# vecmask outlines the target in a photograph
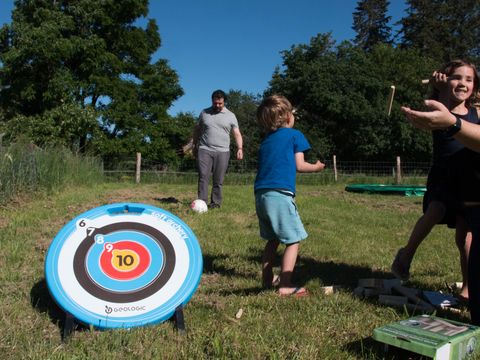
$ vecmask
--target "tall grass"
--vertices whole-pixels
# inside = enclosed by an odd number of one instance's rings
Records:
[[[5,148],[0,148],[0,203],[4,203],[19,193],[42,191],[49,193],[63,189],[66,185],[88,185],[103,181],[103,175],[101,161],[95,158],[73,154],[69,150],[62,148],[41,149],[33,145],[25,143],[18,143]]]

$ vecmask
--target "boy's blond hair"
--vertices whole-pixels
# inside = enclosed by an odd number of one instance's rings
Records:
[[[274,131],[283,126],[288,122],[289,115],[293,110],[292,106],[288,99],[283,96],[279,95],[273,95],[264,99],[257,109],[257,123],[267,131]]]

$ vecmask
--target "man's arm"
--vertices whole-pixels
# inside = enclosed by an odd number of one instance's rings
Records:
[[[240,131],[238,127],[234,127],[233,129],[233,133],[235,140],[237,148],[236,156],[237,160],[242,160],[243,158],[243,139]]]

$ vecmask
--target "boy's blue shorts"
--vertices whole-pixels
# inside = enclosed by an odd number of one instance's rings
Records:
[[[299,215],[297,209],[293,196],[288,195],[279,191],[268,189],[261,189],[256,191],[255,195],[256,203],[256,212],[259,220],[260,236],[266,240],[277,240],[285,244],[290,244],[298,242],[305,239],[308,235],[305,230]]]

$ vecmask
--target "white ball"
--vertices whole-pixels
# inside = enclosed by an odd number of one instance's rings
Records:
[[[196,212],[201,213],[207,212],[208,211],[208,207],[205,201],[204,201],[200,199],[195,199],[190,205],[191,209]]]

